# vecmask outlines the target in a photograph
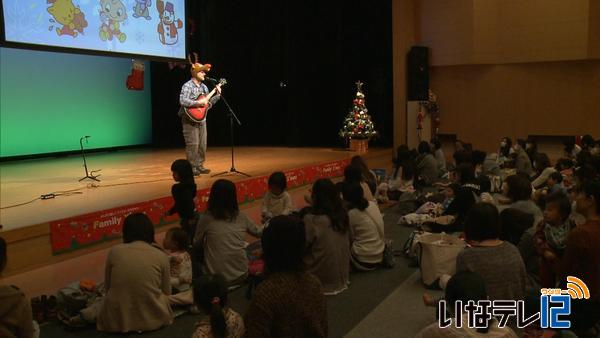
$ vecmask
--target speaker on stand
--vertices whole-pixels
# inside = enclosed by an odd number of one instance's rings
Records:
[[[411,148],[416,148],[419,142],[423,140],[429,141],[431,137],[431,123],[429,115],[425,116],[419,113],[424,109],[420,105],[420,101],[427,101],[429,97],[429,82],[428,47],[418,46],[412,46],[407,55],[407,100],[406,104],[407,120],[407,145]]]

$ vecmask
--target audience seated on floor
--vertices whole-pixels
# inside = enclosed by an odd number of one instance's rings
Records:
[[[540,189],[534,192],[534,200],[537,204],[541,205],[546,197],[551,194],[558,193],[568,194],[568,190],[562,185],[563,177],[561,173],[557,171],[553,171],[555,172],[550,173],[548,177],[544,186]]]
[[[472,152],[462,148],[460,148],[455,151],[452,156],[453,160],[453,165],[451,169],[452,170],[462,164],[467,164],[472,165],[473,161],[472,160]]]
[[[419,178],[419,183],[425,186],[430,186],[438,180],[439,176],[438,163],[435,158],[431,150],[429,143],[425,141],[421,141],[418,146],[418,151],[419,155],[415,161],[416,163],[416,173]]]
[[[453,182],[460,185],[453,199],[442,214],[444,216],[453,216],[453,221],[446,227],[442,227],[441,231],[451,232],[456,231],[462,231],[467,213],[475,202],[480,191],[480,187],[479,183],[474,176],[474,169],[469,163],[463,163],[456,167],[452,176]]]
[[[422,330],[415,336],[416,338],[469,337],[497,337],[514,338],[518,337],[512,329],[507,326],[500,328],[498,320],[493,316],[489,322],[487,327],[483,328],[470,328],[468,324],[468,315],[465,311],[461,316],[462,324],[459,328],[454,319],[456,318],[456,303],[460,301],[464,306],[470,301],[476,302],[489,299],[487,291],[489,288],[482,277],[475,272],[465,271],[461,271],[452,276],[447,283],[445,291],[445,301],[446,317],[452,320],[450,326],[441,329],[439,322],[433,323]]]
[[[28,299],[23,292],[16,287],[11,285],[0,284],[0,337],[39,337],[39,327],[32,319],[32,311]],[[7,245],[5,240],[0,237],[0,279],[8,261],[7,252]]]
[[[545,201],[544,220],[536,228],[536,232],[534,236],[534,242],[537,252],[540,257],[540,286],[544,288],[552,288],[556,287],[557,278],[554,267],[557,261],[561,259],[565,251],[567,237],[572,229],[575,228],[575,224],[569,217],[571,213],[571,202],[565,194],[560,192],[546,196]]]
[[[330,179],[318,179],[312,187],[312,206],[303,211],[303,219],[306,229],[306,248],[304,258],[307,270],[317,276],[322,283],[325,294],[331,295],[339,293],[347,289],[349,282],[350,249],[349,244],[349,226],[348,213],[344,207],[337,188]]]
[[[98,299],[90,306],[82,310],[79,317],[70,318],[74,321],[81,320],[88,322],[96,322],[97,331],[121,333],[150,331],[158,329],[173,322],[173,316],[168,297],[171,293],[169,257],[163,250],[154,244],[154,227],[150,219],[145,214],[137,213],[125,217],[123,228],[123,243],[112,247],[109,252],[106,263],[105,287],[106,295]]]
[[[469,212],[465,224],[465,239],[469,245],[457,256],[456,268],[457,272],[464,271],[470,271],[478,273],[484,279],[490,300],[523,300],[527,279],[525,266],[517,248],[508,242],[500,240],[500,225],[498,212],[496,207],[488,203],[476,203]]]
[[[350,164],[345,168],[344,173],[344,180],[337,185],[341,193],[341,191],[343,186],[349,184],[359,184],[363,189],[363,194],[364,198],[370,201],[376,202],[375,198],[371,192],[368,183],[364,179],[364,175],[359,166]]]
[[[123,227],[123,243],[110,249],[106,264],[106,295],[80,312],[72,321],[95,322],[99,331],[116,332],[149,331],[168,325],[174,320],[169,302],[172,291],[188,290],[186,302],[171,300],[171,304],[195,304],[202,312],[192,337],[325,337],[329,334],[326,295],[340,294],[350,286],[350,266],[360,270],[372,270],[381,263],[385,246],[383,217],[376,202],[366,200],[376,180],[362,158],[355,157],[345,171],[345,182],[339,191],[330,179],[321,179],[315,182],[311,191],[312,205],[301,212],[302,217],[283,216],[290,212],[284,174],[276,171],[269,180],[270,194],[263,201],[263,215],[271,219],[264,231],[239,210],[235,186],[230,180],[218,180],[212,186],[206,213],[199,217],[193,244],[203,267],[195,272],[193,284],[188,239],[184,230],[176,227],[167,231],[163,245],[166,252],[154,245],[154,228],[147,216],[138,213],[128,216]],[[454,155],[455,163],[451,183],[415,190],[415,200],[425,212],[452,216],[458,221],[440,231],[463,230],[468,247],[462,250],[456,259],[456,275],[440,278],[448,310],[452,312],[455,302],[473,300],[521,300],[533,293],[539,300],[539,286],[532,287],[538,280],[543,287],[566,288],[566,276],[575,276],[585,282],[590,291],[591,299],[573,300],[570,318],[573,330],[581,337],[597,336],[600,307],[600,194],[598,145],[590,136],[574,158],[577,162],[572,184],[560,186],[565,170],[572,170],[568,160],[559,161],[555,172],[546,156],[520,144],[514,151],[516,166],[525,168],[523,156],[532,156],[537,177],[532,178],[523,170],[506,178],[504,193],[508,201],[499,215],[495,200],[485,197],[490,187],[486,166],[493,158],[461,142]],[[244,316],[245,320],[228,306],[227,287],[242,283],[249,273],[245,238],[247,234],[261,237],[265,270],[253,293],[250,306]],[[23,293],[12,287],[1,286],[0,291],[0,336],[32,331],[31,310]],[[488,328],[479,330],[453,325],[442,329],[435,323],[422,330],[418,337],[452,337],[475,336],[516,337],[510,328],[500,328],[494,318]],[[414,177],[414,157],[405,145],[398,148],[392,179],[378,187],[401,192]],[[538,200],[543,203],[544,213],[532,198],[532,185],[552,190]],[[434,196],[446,198],[438,205],[426,203],[425,195],[440,186]],[[436,159],[424,146],[419,146],[420,164]],[[6,262],[6,244],[0,239],[0,273]],[[499,156],[509,157],[511,149],[508,140],[503,140]],[[428,178],[429,164],[418,166],[422,178]],[[583,221],[576,226],[572,216],[576,211]],[[436,181],[441,169],[436,161]]]
[[[276,337],[298,337],[315,338],[328,336],[328,326],[327,305],[321,284],[318,278],[307,271],[303,260],[306,235],[304,226],[299,218],[288,216],[279,216],[272,219],[269,225],[265,230],[261,239],[266,267],[265,279],[257,286],[245,317],[247,331],[245,337],[249,338]]]
[[[181,228],[176,227],[168,230],[165,235],[163,242],[163,247],[169,256],[172,293],[169,297],[170,304],[173,306],[189,306],[193,305],[193,294],[191,286],[193,274],[193,265],[190,253],[190,240],[186,231]]]
[[[200,252],[203,259],[202,269],[204,273],[213,274],[222,274],[229,286],[244,282],[248,274],[248,259],[245,249],[246,245],[245,238],[246,232],[259,238],[263,230],[258,226],[246,215],[239,211],[236,188],[233,182],[223,179],[219,179],[213,183],[209,196],[207,211],[200,216],[198,223],[194,240],[195,252]]]
[[[527,177],[522,174],[518,174],[507,177],[504,187],[504,196],[512,202],[506,206],[500,207],[501,211],[507,208],[519,210],[526,213],[532,215],[534,219],[533,226],[525,230],[521,236],[517,246],[522,257],[525,263],[528,275],[532,276],[532,280],[535,281],[539,275],[539,266],[540,258],[535,248],[533,240],[537,225],[543,220],[543,214],[540,208],[531,198],[532,190],[531,185]]]
[[[433,138],[430,143],[431,149],[432,147],[434,157],[437,163],[438,175],[440,177],[444,176],[447,172],[447,168],[445,155],[443,151],[441,141],[437,138]]]
[[[188,290],[192,281],[192,267],[191,258],[189,252],[190,240],[187,234],[187,232],[180,228],[171,228],[166,233],[163,242],[163,247],[169,256],[170,268],[170,285],[176,292]]]
[[[600,334],[600,288],[600,242],[600,181],[597,177],[582,182],[577,191],[576,204],[577,211],[584,216],[586,220],[584,224],[579,225],[569,232],[566,242],[565,251],[556,268],[559,273],[561,288],[566,288],[566,276],[574,276],[585,282],[589,289],[591,299],[574,299],[572,303],[571,316],[572,329],[581,337],[591,337]]]
[[[533,168],[535,171],[535,166],[534,164],[538,155],[538,148],[537,141],[532,137],[528,137],[525,141],[525,151],[527,154],[531,162]]]
[[[286,191],[287,185],[287,178],[283,172],[274,172],[269,176],[268,183],[268,191],[263,197],[261,214],[263,223],[264,223],[273,217],[281,215],[288,215],[295,209],[290,194]]]
[[[373,196],[377,196],[377,189],[378,183],[377,175],[371,170],[370,170],[368,165],[365,159],[361,156],[356,155],[351,158],[350,165],[360,168],[362,175],[362,182],[366,182]]]
[[[386,181],[381,183],[378,188],[378,200],[385,201],[389,199],[398,200],[401,195],[406,192],[411,193],[415,191],[414,187],[415,165],[414,160],[411,155],[409,148],[405,145],[400,145],[397,150],[395,158],[393,159],[394,167],[390,175]]]
[[[457,194],[460,192],[461,187],[458,183],[453,183],[444,188],[444,200],[440,203],[433,202],[429,201],[420,206],[415,212],[404,215],[399,218],[397,223],[405,225],[420,225],[427,222],[435,222],[439,220],[438,217],[443,215],[454,200]]]
[[[534,189],[539,189],[545,187],[548,179],[552,173],[556,172],[556,169],[552,166],[549,158],[546,153],[538,153],[533,163],[534,164],[535,174],[534,179],[531,183]]]
[[[514,146],[514,167],[518,173],[522,173],[530,177],[534,174],[531,160],[525,150],[526,144],[525,140],[519,138]]]
[[[520,243],[523,235],[526,231],[534,227],[534,219],[533,215],[517,209],[506,208],[500,212],[501,228],[501,232],[500,239],[508,242],[516,246]]]
[[[575,142],[575,138],[573,137],[563,142],[564,147],[563,150],[564,151],[563,156],[565,158],[575,160],[580,151],[581,151],[581,147]]]
[[[352,266],[359,271],[373,270],[382,262],[385,245],[384,226],[384,221],[378,206],[375,202],[366,200],[363,196],[362,187],[357,184],[344,185],[342,193],[348,211],[350,238],[350,255]]]
[[[195,305],[202,310],[202,315],[196,324],[192,338],[240,338],[244,336],[245,330],[244,320],[240,315],[228,306],[228,288],[225,279],[219,274],[200,275],[194,282],[193,291]]]
[[[531,183],[526,176],[517,174],[518,175],[513,175],[506,178],[503,193],[504,197],[508,198],[510,202],[508,205],[509,208],[514,208],[533,215],[535,224],[539,223],[543,218],[542,212],[538,205],[533,201]]]
[[[509,137],[503,137],[500,142],[500,147],[498,153],[498,163],[501,168],[505,168],[510,166],[511,160],[511,154],[514,152],[512,144],[512,139]]]

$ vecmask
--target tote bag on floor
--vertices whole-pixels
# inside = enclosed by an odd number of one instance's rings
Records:
[[[447,234],[443,233],[431,233],[422,235],[419,240],[420,251],[419,258],[419,264],[423,283],[428,286],[433,284],[438,278],[444,274],[453,275],[456,270],[456,259],[459,253],[466,247],[466,243],[457,237]]]

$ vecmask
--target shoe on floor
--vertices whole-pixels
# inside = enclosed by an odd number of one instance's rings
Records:
[[[207,174],[211,172],[211,170],[203,167],[199,167],[201,168],[197,168],[197,171],[201,174]]]

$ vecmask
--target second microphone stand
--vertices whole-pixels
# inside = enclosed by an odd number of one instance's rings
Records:
[[[96,175],[95,173],[96,173],[102,170],[101,169],[97,170],[88,171],[88,170],[85,153],[83,145],[83,140],[85,139],[87,144],[87,141],[90,136],[84,136],[80,138],[80,147],[85,169],[85,177],[79,179],[80,182],[86,179],[91,179],[99,182],[101,181],[97,178],[101,175],[100,174]]]
[[[234,159],[234,118],[238,126],[241,126],[241,123],[237,116],[231,107],[228,103],[225,97],[221,93],[221,98],[229,111],[228,114],[230,121],[230,136],[231,158],[231,168],[227,171],[219,172],[210,176],[213,177],[229,174],[231,173],[238,174],[248,177],[252,177],[249,174],[239,171],[235,168]]]

